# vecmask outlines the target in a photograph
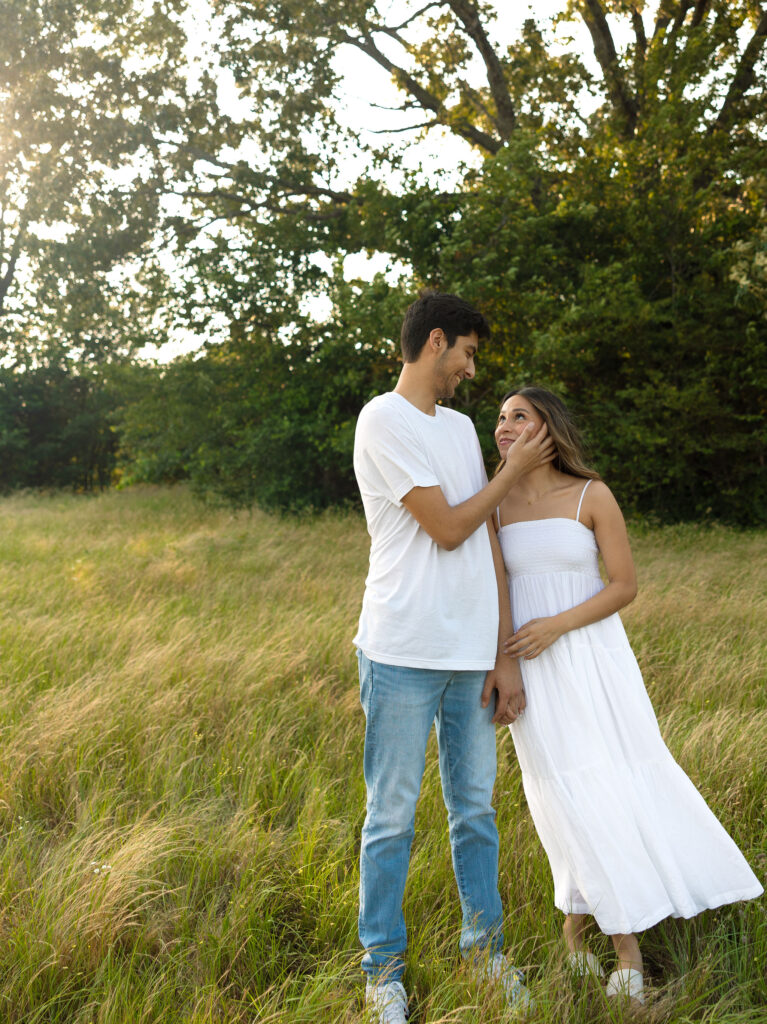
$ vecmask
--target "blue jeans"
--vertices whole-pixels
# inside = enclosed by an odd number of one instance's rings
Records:
[[[402,903],[414,830],[415,811],[425,764],[425,751],[432,724],[436,720],[443,797],[447,808],[452,859],[462,910],[461,953],[466,956],[479,949],[501,950],[503,944],[501,900],[498,891],[498,837],[491,799],[496,773],[495,727],[491,722],[493,707],[481,708],[480,699],[486,671],[446,671],[396,667],[373,662],[358,650],[362,705],[366,718],[364,769],[367,792],[367,811],[361,842],[359,936],[365,950],[362,966],[369,977],[386,976],[387,980],[400,980],[403,974],[406,933]]]

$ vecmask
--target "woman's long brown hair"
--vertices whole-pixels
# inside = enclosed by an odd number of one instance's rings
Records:
[[[581,436],[569,411],[563,401],[556,395],[547,389],[537,386],[526,386],[511,390],[501,400],[501,409],[509,398],[519,396],[527,400],[542,417],[547,426],[548,432],[554,442],[557,454],[552,463],[553,467],[561,472],[585,479],[601,479],[600,475],[593,469],[586,465],[585,461]],[[497,473],[502,466],[502,461],[496,470]]]

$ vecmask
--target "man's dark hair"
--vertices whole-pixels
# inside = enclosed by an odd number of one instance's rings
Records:
[[[467,336],[475,332],[480,340],[490,336],[489,326],[484,316],[462,299],[452,294],[433,291],[424,293],[406,310],[401,333],[401,349],[404,362],[416,362],[432,330],[442,329],[446,337],[449,348],[453,347],[458,336]]]

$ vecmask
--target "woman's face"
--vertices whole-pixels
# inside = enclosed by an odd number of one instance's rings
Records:
[[[500,455],[505,459],[509,446],[522,432],[527,424],[532,423],[534,427],[531,433],[535,433],[544,422],[543,418],[525,398],[520,395],[513,395],[502,404],[494,435]]]

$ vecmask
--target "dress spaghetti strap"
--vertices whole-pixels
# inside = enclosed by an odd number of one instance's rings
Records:
[[[580,498],[577,509],[575,521],[579,523],[579,518],[584,495],[589,485],[592,481],[588,479],[582,490]]]

